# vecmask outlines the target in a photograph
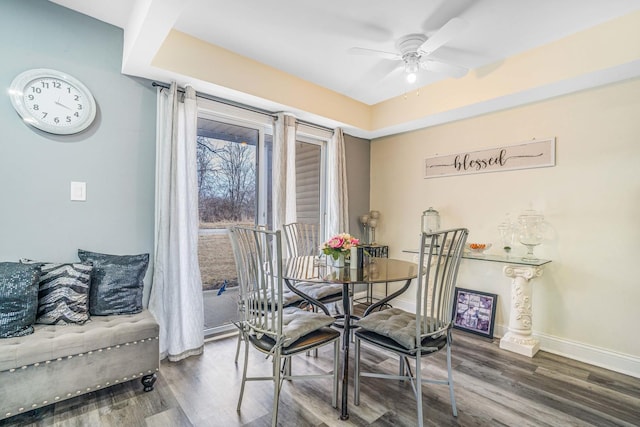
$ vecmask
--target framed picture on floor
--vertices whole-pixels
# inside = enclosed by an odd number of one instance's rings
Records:
[[[493,338],[494,327],[497,299],[497,295],[478,291],[460,288],[456,287],[455,294],[453,313],[454,328],[469,332],[489,338]]]

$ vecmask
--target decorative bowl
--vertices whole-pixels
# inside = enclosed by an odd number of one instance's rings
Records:
[[[484,253],[484,252],[492,247],[492,243],[467,243],[465,246],[467,250],[473,254],[480,255]]]

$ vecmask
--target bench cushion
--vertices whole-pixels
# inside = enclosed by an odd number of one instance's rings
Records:
[[[0,372],[42,362],[50,361],[74,355],[82,354],[92,351],[136,342],[142,339],[157,338],[159,327],[151,313],[145,310],[140,313],[132,315],[95,316],[83,325],[72,324],[66,325],[46,325],[36,324],[34,333],[24,337],[3,339],[0,346]]]

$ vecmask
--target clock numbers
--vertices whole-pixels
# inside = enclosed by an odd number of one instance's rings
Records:
[[[29,125],[54,134],[74,134],[86,129],[95,119],[96,105],[89,89],[75,78],[63,72],[44,68],[27,70],[15,77],[10,87],[11,101],[16,110]]]
[[[35,112],[39,112],[41,121],[57,126],[70,126],[83,119],[83,114],[85,107],[83,98],[77,89],[54,78],[41,78],[33,81],[28,85],[24,101],[27,108]]]

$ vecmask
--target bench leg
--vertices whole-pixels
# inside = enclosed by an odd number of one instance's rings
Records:
[[[153,374],[145,375],[141,380],[142,384],[144,387],[144,391],[147,392],[152,391],[154,387],[154,385],[157,379],[157,375],[158,374],[154,373]]]

